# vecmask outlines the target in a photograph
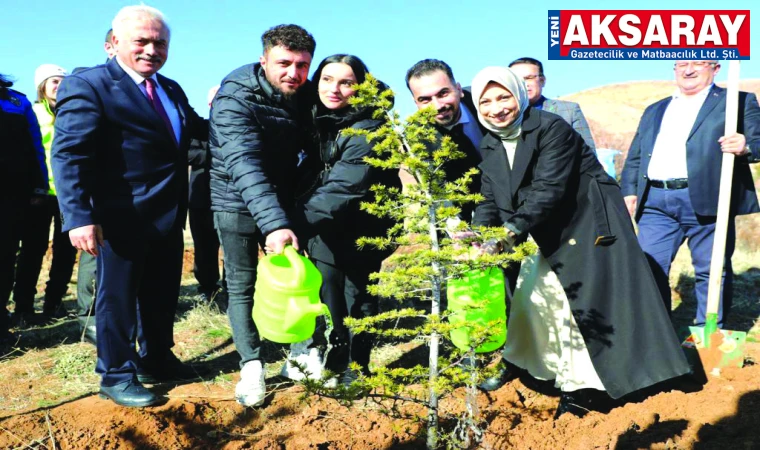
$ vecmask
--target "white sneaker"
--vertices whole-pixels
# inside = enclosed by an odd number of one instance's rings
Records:
[[[281,371],[281,375],[295,381],[300,381],[306,378],[313,380],[318,380],[322,378],[324,362],[323,358],[318,348],[307,348],[311,341],[311,339],[301,342],[292,344],[290,354]],[[303,370],[296,366],[293,361],[303,368]]]
[[[238,403],[250,407],[256,407],[263,404],[266,396],[265,371],[262,363],[258,360],[254,360],[246,363],[241,370],[241,377],[235,388],[235,397]]]

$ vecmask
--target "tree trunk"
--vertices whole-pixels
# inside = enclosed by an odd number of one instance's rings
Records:
[[[438,367],[439,345],[440,336],[437,332],[433,332],[430,337],[429,364],[429,370],[430,396],[429,400],[427,424],[427,446],[428,450],[433,450],[437,448],[439,430],[438,415],[438,395],[435,387],[438,376]],[[440,315],[442,280],[443,275],[439,263],[435,260],[432,265],[434,273],[432,280],[432,295],[431,314],[438,316]],[[430,202],[428,209],[429,231],[431,242],[431,249],[435,252],[439,251],[438,235],[436,227],[436,210],[435,205],[429,193],[427,195]]]

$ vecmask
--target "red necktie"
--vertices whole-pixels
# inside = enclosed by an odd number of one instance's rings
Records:
[[[155,81],[151,78],[146,78],[145,84],[147,95],[152,105],[158,114],[163,120],[176,145],[177,141],[172,124],[160,99],[156,91]]]

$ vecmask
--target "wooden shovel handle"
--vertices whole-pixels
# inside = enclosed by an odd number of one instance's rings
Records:
[[[716,316],[718,312],[721,288],[721,283],[724,264],[731,198],[734,163],[735,155],[731,153],[723,153],[722,160],[718,206],[708,286],[706,314]],[[725,128],[724,137],[737,132],[738,100],[738,95],[740,64],[739,60],[733,60],[729,62],[725,115]]]

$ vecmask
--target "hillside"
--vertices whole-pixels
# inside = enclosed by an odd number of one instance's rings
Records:
[[[632,82],[612,84],[582,91],[562,97],[561,99],[579,103],[590,125],[596,145],[600,148],[612,148],[620,150],[626,153],[635,133],[640,118],[645,108],[656,101],[671,95],[676,86],[674,81],[635,81]],[[755,79],[741,81],[739,89],[760,94],[760,80]],[[725,83],[718,84],[725,87]]]

